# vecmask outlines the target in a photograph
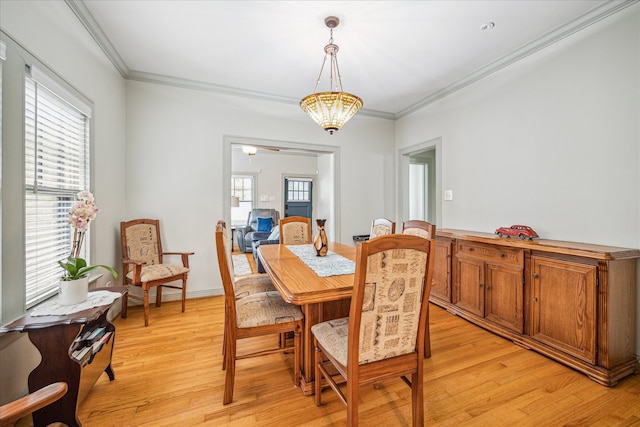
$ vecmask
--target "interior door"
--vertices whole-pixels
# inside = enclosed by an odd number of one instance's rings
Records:
[[[312,200],[313,181],[309,178],[298,178],[286,177],[284,183],[284,217],[295,216],[300,216],[312,219],[312,213],[313,209]]]

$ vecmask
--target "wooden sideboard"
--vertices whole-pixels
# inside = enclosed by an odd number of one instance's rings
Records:
[[[114,373],[111,366],[111,360],[115,336],[115,327],[107,318],[108,311],[117,300],[112,303],[71,314],[62,316],[33,316],[27,315],[0,329],[0,333],[16,331],[28,333],[29,339],[36,347],[42,358],[41,362],[30,374],[28,380],[29,391],[32,392],[52,383],[62,381],[68,384],[67,394],[57,401],[33,413],[33,422],[35,427],[46,426],[54,422],[61,422],[71,427],[82,426],[76,415],[76,409],[103,372],[107,373],[110,380],[114,380]],[[125,295],[129,288],[123,287],[100,288]],[[97,338],[87,336],[96,330]]]
[[[440,228],[437,232],[436,263],[430,301],[459,316],[526,348],[534,350],[585,374],[598,383],[612,387],[622,378],[640,371],[640,365],[635,354],[636,316],[636,266],[640,250],[589,244],[537,239],[531,241],[499,237],[493,234]]]

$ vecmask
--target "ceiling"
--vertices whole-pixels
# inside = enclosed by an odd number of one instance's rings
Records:
[[[324,46],[329,43],[330,32],[323,19],[333,14],[341,20],[334,32],[334,43],[341,47],[337,56],[344,90],[363,98],[364,106],[360,113],[391,119],[401,117],[630,5],[637,0],[606,0],[392,1],[170,1],[131,0],[125,1],[66,0],[124,77],[133,80],[149,81],[295,104],[303,97],[313,92],[324,57]],[[328,78],[325,72],[317,91],[329,90]],[[480,26],[489,22],[495,23],[494,29],[482,30]]]

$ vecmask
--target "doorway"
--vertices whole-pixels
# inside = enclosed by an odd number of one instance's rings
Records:
[[[441,139],[437,138],[417,145],[400,150],[399,163],[400,178],[399,207],[402,221],[420,219],[438,225],[442,223],[441,214],[442,210],[441,203],[441,162],[440,149]]]
[[[234,155],[241,156],[248,156],[239,149],[243,146],[253,146],[265,149],[275,156],[290,154],[305,156],[312,156],[317,158],[317,168],[313,183],[313,192],[317,211],[316,216],[326,218],[330,226],[326,228],[328,236],[331,240],[342,241],[341,229],[340,204],[340,146],[328,146],[287,141],[277,141],[228,135],[223,135],[223,156],[222,169],[220,174],[223,185],[220,187],[222,196],[221,205],[225,220],[230,222],[231,202],[231,190],[229,183],[233,174],[245,174],[245,172],[256,172],[256,178],[255,185],[259,186],[266,181],[261,178],[263,171],[259,169],[241,170],[232,168]],[[268,195],[280,193],[283,188],[283,178],[292,175],[288,168],[281,168],[282,174],[277,186],[272,188],[278,193],[272,193],[269,188],[263,192]],[[260,195],[262,190],[258,189],[256,198]],[[282,211],[284,215],[284,206],[280,204]],[[280,200],[284,202],[284,197]]]

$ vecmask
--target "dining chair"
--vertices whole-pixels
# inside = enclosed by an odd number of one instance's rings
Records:
[[[277,291],[271,280],[266,274],[255,274],[253,275],[243,276],[239,278],[234,278],[234,292],[236,298],[241,298],[262,292]],[[228,235],[226,224],[223,220],[219,220],[216,225],[216,227],[220,227],[223,231],[224,236]],[[223,360],[223,369],[225,368],[226,346],[226,340],[223,339],[223,346],[222,350]],[[233,264],[233,257],[230,257],[231,263],[230,272],[234,271]],[[225,310],[225,316],[224,323],[227,324],[227,314]],[[226,333],[226,325],[223,332]]]
[[[3,404],[0,408],[0,427],[13,426],[15,421],[51,404],[57,401],[67,393],[68,387],[67,382],[57,382],[48,385],[16,400]]]
[[[260,350],[242,354],[237,354],[237,342],[242,339],[275,334],[293,333],[293,354],[294,359],[293,380],[295,385],[299,387],[301,358],[301,335],[303,324],[303,314],[299,307],[286,303],[277,291],[262,292],[240,298],[236,298],[235,287],[235,279],[231,272],[232,261],[230,249],[227,245],[229,240],[225,229],[219,222],[216,227],[216,249],[220,273],[225,295],[224,367],[225,373],[225,382],[223,398],[223,404],[230,404],[233,399],[236,364],[236,360],[290,351],[291,347],[279,344],[277,348]]]
[[[330,386],[347,407],[347,425],[354,426],[358,424],[359,389],[364,385],[377,383],[390,378],[399,377],[412,388],[412,420],[414,426],[422,426],[424,421],[423,394],[423,356],[424,332],[430,287],[424,284],[430,283],[433,273],[435,240],[400,234],[392,234],[363,242],[357,245],[354,284],[349,316],[316,324],[311,327],[316,351],[315,380],[315,395],[317,407],[321,405],[322,388]],[[340,389],[334,370],[346,381],[344,392]]]
[[[189,271],[189,256],[195,252],[164,252],[162,247],[159,220],[151,219],[137,219],[133,220],[120,222],[123,271],[123,286],[132,285],[143,289],[143,298],[129,292],[123,296],[121,317],[125,319],[127,315],[128,297],[143,301],[145,326],[149,326],[149,290],[156,287],[156,307],[161,307],[162,291],[163,287],[182,290],[182,312],[185,312],[187,280]],[[165,263],[164,255],[173,255],[181,257],[182,265]],[[167,284],[181,280],[181,285]]]
[[[401,234],[405,234],[414,235],[425,238],[430,239],[435,236],[435,225],[425,221],[421,220],[410,220],[402,222]]]
[[[279,225],[280,244],[299,244],[312,243],[311,219],[300,216],[291,216],[280,219]]]
[[[370,239],[376,238],[381,236],[395,233],[395,222],[389,220],[384,218],[373,219],[372,223],[370,235]]]
[[[414,235],[428,239],[435,239],[436,226],[428,222],[421,220],[409,220],[403,222],[401,233],[403,234]],[[425,326],[424,358],[429,358],[431,355],[430,334],[429,319],[429,309],[427,309],[427,320]],[[433,279],[431,285],[433,287]]]

